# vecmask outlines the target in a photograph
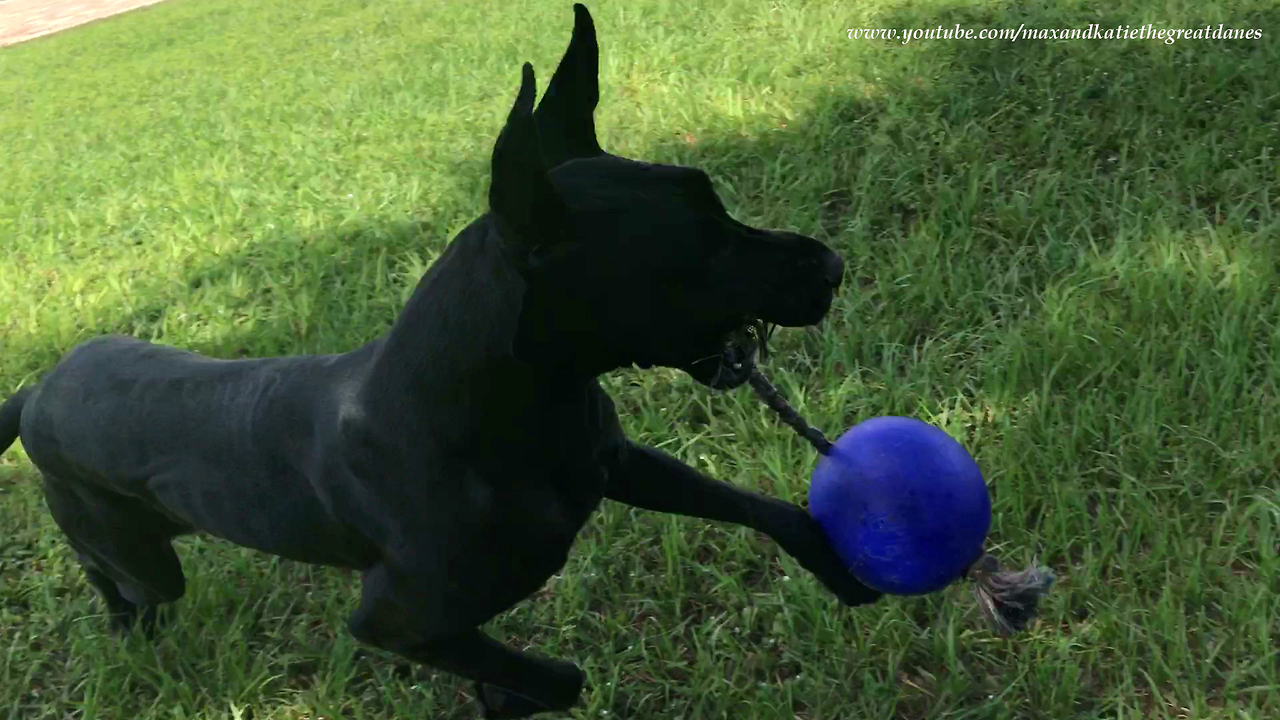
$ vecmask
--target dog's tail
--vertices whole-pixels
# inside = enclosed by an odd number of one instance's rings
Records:
[[[21,413],[26,401],[33,391],[34,386],[27,386],[13,395],[0,406],[0,453],[4,453],[18,437]]]

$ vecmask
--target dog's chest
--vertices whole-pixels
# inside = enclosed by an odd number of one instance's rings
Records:
[[[601,503],[608,479],[608,466],[596,448],[580,446],[578,442],[549,440],[537,447],[526,445],[515,452],[472,458],[465,462],[460,490],[466,496],[463,503],[472,517],[493,523],[497,532],[509,527],[514,534],[537,538],[544,542],[562,541],[569,543]]]
[[[535,591],[564,566],[577,536],[602,501],[609,476],[610,461],[623,437],[607,402],[586,416],[587,426],[565,423],[554,429],[572,432],[536,431],[526,433],[524,442],[513,442],[508,447],[516,452],[487,454],[468,463],[462,487],[466,495],[466,515],[474,524],[462,533],[470,537],[461,546],[481,543],[485,546],[483,566],[498,573],[493,578],[502,580],[489,590],[511,603]],[[459,557],[455,560],[472,572],[450,572],[453,579],[469,576],[478,581],[476,559]]]
[[[576,537],[602,499],[606,468],[548,464],[545,457],[530,457],[519,463],[511,456],[452,467],[455,473],[433,509],[434,520],[407,530],[412,540],[408,546],[397,545],[391,554],[398,557],[405,550],[412,556],[436,556],[435,572],[409,572],[425,584],[422,590],[458,614],[459,622],[480,624],[535,592],[566,565]]]
[[[541,418],[507,427],[471,449],[467,468],[474,480],[466,486],[481,488],[474,491],[476,502],[490,507],[500,515],[527,516],[557,530],[564,528],[575,534],[603,499],[609,471],[625,442],[612,402],[598,387],[581,401],[549,411]]]

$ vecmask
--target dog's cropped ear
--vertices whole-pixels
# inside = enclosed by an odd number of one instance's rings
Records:
[[[553,244],[565,235],[567,215],[564,204],[555,191],[547,175],[547,168],[540,150],[537,130],[533,116],[533,105],[536,92],[536,82],[532,64],[524,63],[522,73],[522,83],[517,97],[494,147],[491,164],[491,182],[489,190],[489,206],[503,239],[512,246],[528,251],[540,245]]]
[[[579,3],[574,5],[575,23],[572,38],[535,113],[535,117],[542,142],[542,149],[549,168],[553,168],[569,160],[603,154],[595,133],[593,114],[599,99],[598,73],[599,55],[594,24],[586,7]]]

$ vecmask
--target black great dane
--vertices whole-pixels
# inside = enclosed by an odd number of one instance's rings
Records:
[[[178,600],[186,585],[172,538],[197,531],[296,561],[355,569],[362,573],[361,601],[348,626],[356,639],[472,680],[485,718],[517,718],[574,706],[585,679],[577,665],[515,651],[480,632],[480,626],[536,591],[564,565],[576,535],[604,497],[645,509],[744,525],[766,533],[848,606],[869,603],[880,597],[848,574],[816,522],[803,508],[719,482],[652,448],[629,442],[596,376],[621,367],[672,366],[714,390],[741,386],[753,368],[760,322],[793,327],[817,324],[828,311],[844,270],[841,258],[812,237],[745,226],[728,215],[703,171],[634,161],[601,151],[592,116],[598,100],[598,47],[587,8],[576,4],[573,37],[536,111],[534,69],[525,63],[519,92],[492,153],[489,211],[462,231],[424,276],[388,334],[347,354],[222,361],[122,336],[97,337],[73,349],[41,382],[18,392],[0,407],[0,451],[19,437],[42,476],[47,504],[117,626],[153,631],[156,606]]]

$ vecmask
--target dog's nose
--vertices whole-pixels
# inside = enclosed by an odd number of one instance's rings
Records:
[[[822,276],[832,290],[838,289],[842,282],[844,271],[844,263],[840,256],[831,252],[827,252],[822,264]]]

